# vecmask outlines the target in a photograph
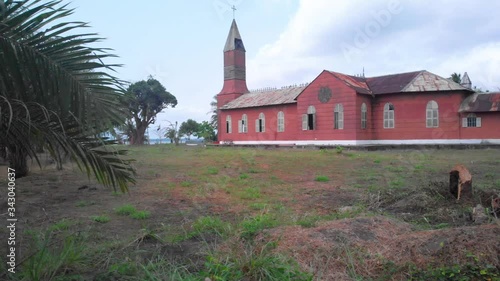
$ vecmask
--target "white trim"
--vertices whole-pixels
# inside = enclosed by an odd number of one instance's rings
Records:
[[[305,146],[309,145],[314,146],[329,146],[342,145],[346,146],[369,145],[466,145],[489,144],[500,144],[500,139],[421,139],[419,140],[348,140],[308,140],[286,141],[233,141],[233,144],[240,145],[290,145]]]

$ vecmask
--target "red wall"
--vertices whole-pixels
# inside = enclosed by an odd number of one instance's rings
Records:
[[[356,103],[356,92],[339,80],[327,71],[324,71],[303,91],[297,99],[297,120],[299,132],[298,136],[298,140],[351,140],[355,139],[357,127],[358,123],[356,119],[357,108]],[[316,110],[316,128],[313,130],[302,130],[302,114],[307,114],[307,110],[310,105],[314,106]],[[344,129],[334,129],[334,110],[337,103],[342,103],[344,111]],[[332,98],[326,103],[321,103],[318,98],[318,94],[321,88],[328,86],[332,93]]]
[[[405,93],[381,95],[377,96],[374,101],[372,106],[373,110],[372,118],[373,134],[373,138],[378,140],[401,139],[458,139],[461,121],[458,111],[460,105],[465,95],[459,92],[439,93]],[[439,128],[426,128],[426,108],[427,104],[431,100],[438,102]],[[388,102],[392,103],[395,108],[394,116],[395,124],[395,128],[387,129],[383,129],[383,117],[384,105]]]
[[[481,117],[481,127],[469,127],[465,128],[461,127],[461,120],[460,123],[460,133],[461,139],[500,139],[500,112],[478,112],[480,113],[475,113],[477,117]],[[460,115],[461,118],[466,117],[469,113],[464,113]]]
[[[356,140],[369,140],[373,139],[373,128],[372,124],[373,118],[372,114],[373,112],[372,107],[373,97],[369,95],[363,94],[357,94],[356,101],[356,123],[357,121],[356,128]],[[365,103],[367,107],[367,120],[366,129],[362,129],[361,124],[361,108],[363,103]]]
[[[219,132],[219,141],[239,141],[290,140],[296,139],[299,130],[296,111],[296,104],[286,104],[288,105],[269,106],[265,107],[222,110],[220,113],[221,126]],[[264,113],[265,117],[265,132],[256,132],[255,124],[255,120],[259,118],[259,113]],[[238,133],[238,121],[242,119],[242,114],[247,114],[248,125],[248,129],[247,133]],[[277,132],[277,115],[279,111],[283,111],[285,119],[285,132]],[[226,133],[226,116],[231,115],[232,125],[232,133],[230,134]]]

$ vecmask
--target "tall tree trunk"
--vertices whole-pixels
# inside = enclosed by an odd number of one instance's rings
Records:
[[[9,146],[8,149],[9,167],[15,170],[16,178],[20,178],[28,175],[29,171],[29,169],[27,159],[27,155],[28,155],[26,151],[15,146]]]
[[[145,134],[147,127],[147,125],[143,125],[142,123],[138,123],[134,134],[133,143],[131,139],[131,145],[143,145],[145,140]]]

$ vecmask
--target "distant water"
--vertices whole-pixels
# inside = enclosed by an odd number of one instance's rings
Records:
[[[159,144],[167,144],[171,143],[171,140],[168,138],[164,138],[166,139],[150,139],[149,142],[150,145]],[[202,143],[203,141],[203,139],[194,139],[188,140],[187,138],[184,138],[180,139],[179,143],[187,143],[185,142],[194,143]]]

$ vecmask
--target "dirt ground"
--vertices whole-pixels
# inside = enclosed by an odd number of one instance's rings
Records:
[[[79,273],[86,280],[126,280],[117,273],[110,272],[110,266],[121,261],[147,262],[159,256],[185,265],[192,271],[201,270],[208,249],[223,248],[229,239],[209,234],[177,240],[171,239],[192,230],[193,222],[204,216],[213,216],[235,225],[247,218],[267,212],[277,216],[277,226],[259,232],[254,242],[277,241],[275,252],[294,258],[303,270],[312,273],[315,280],[353,280],[359,277],[383,280],[404,280],[408,278],[405,266],[411,265],[421,269],[465,263],[472,257],[500,270],[500,222],[491,216],[487,221],[477,225],[471,218],[473,207],[480,203],[487,208],[491,199],[500,194],[500,150],[473,150],[459,153],[453,150],[415,152],[410,151],[344,152],[309,150],[213,149],[192,148],[172,149],[151,147],[146,151],[141,148],[131,152],[137,160],[138,181],[128,194],[117,193],[90,180],[69,163],[62,172],[47,164],[42,171],[34,166],[30,176],[16,180],[16,201],[18,256],[21,263],[33,254],[30,232],[49,229],[62,221],[70,222],[67,230],[73,233],[85,232],[89,238],[88,247],[97,252],[102,248],[103,254],[94,255],[90,264],[96,268],[81,267]],[[450,167],[458,163],[466,163],[474,176],[475,195],[457,202],[448,191],[447,178]],[[117,215],[113,210],[125,204],[130,204],[151,214],[146,220],[140,220]],[[5,187],[0,195],[0,216],[5,219],[7,206]],[[1,249],[6,249],[7,230],[2,226],[0,233]],[[101,215],[111,217],[108,223],[96,223],[91,217]],[[6,187],[5,165],[0,167],[0,184]],[[314,179],[322,174],[330,178],[325,183]],[[388,264],[399,270],[388,277]]]

